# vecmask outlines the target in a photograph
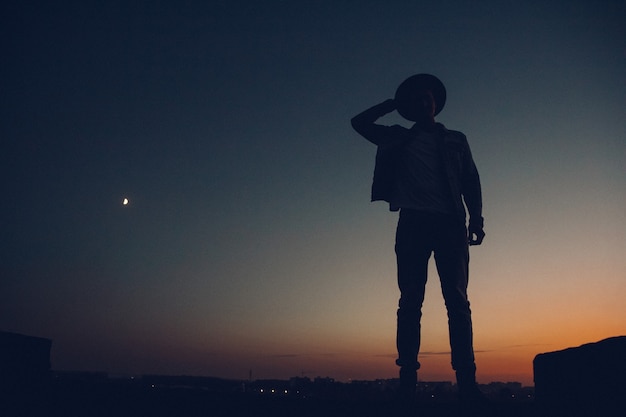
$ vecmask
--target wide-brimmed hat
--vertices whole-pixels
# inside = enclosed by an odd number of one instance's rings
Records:
[[[432,93],[435,103],[435,116],[444,108],[446,97],[446,90],[444,84],[436,77],[430,74],[417,74],[408,78],[400,84],[396,91],[395,96],[396,107],[399,114],[406,119],[413,121],[417,121],[418,117],[416,113],[415,100],[418,93],[422,91],[427,90]]]

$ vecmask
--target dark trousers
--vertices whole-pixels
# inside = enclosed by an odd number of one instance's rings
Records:
[[[452,366],[456,371],[475,369],[471,313],[467,295],[469,255],[466,226],[452,216],[402,209],[397,227],[395,251],[397,256],[398,283],[401,294],[397,316],[397,344],[398,354],[397,365],[407,369],[419,369],[420,365],[417,359],[420,346],[421,312],[427,279],[427,271],[429,258],[433,252],[447,310],[452,361]]]

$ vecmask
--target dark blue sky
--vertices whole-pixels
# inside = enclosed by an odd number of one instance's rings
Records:
[[[472,251],[472,293],[479,350],[500,352],[484,358],[485,377],[528,378],[532,354],[626,331],[621,302],[626,293],[624,257],[626,186],[626,6],[620,1],[486,2],[341,1],[301,2],[274,1],[86,2],[14,2],[1,6],[3,58],[1,88],[2,239],[0,267],[0,329],[53,338],[53,365],[58,369],[99,369],[112,372],[161,372],[246,377],[252,367],[260,377],[291,376],[305,369],[343,379],[393,375],[393,340],[396,297],[393,239],[396,218],[384,205],[368,203],[375,148],[350,129],[349,119],[358,112],[389,97],[402,80],[418,71],[437,74],[448,87],[448,101],[438,120],[467,134],[483,181],[487,238],[483,246]],[[433,314],[426,324],[425,351],[447,350],[445,314],[434,274],[424,312]],[[574,305],[578,322],[602,322],[577,333],[568,329]],[[518,323],[521,310],[531,317],[550,318],[543,328]],[[426,371],[446,379],[447,359]],[[542,345],[516,352],[506,346]],[[391,115],[387,123],[403,122]]]

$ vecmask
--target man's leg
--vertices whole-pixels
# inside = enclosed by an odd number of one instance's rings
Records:
[[[469,253],[465,228],[453,222],[442,221],[439,226],[440,232],[435,253],[435,259],[448,315],[450,342],[452,353],[452,365],[454,370],[470,368],[475,368],[474,361],[472,323],[470,305],[467,294]]]
[[[414,393],[417,380],[416,372],[420,365],[417,359],[420,346],[421,312],[427,278],[427,269],[430,250],[425,243],[424,237],[425,233],[424,224],[429,223],[416,213],[403,211],[398,224],[395,249],[397,258],[398,278],[398,285],[401,293],[397,315],[397,336],[396,341],[398,353],[397,365],[401,367],[400,372],[401,391],[405,394],[410,395]]]
[[[452,222],[444,222],[440,227],[442,232],[435,251],[435,258],[448,315],[450,342],[452,354],[452,366],[456,373],[460,399],[468,403],[472,402],[476,403],[484,401],[482,394],[478,389],[475,376],[476,370],[473,346],[473,334],[470,304],[467,296],[469,255],[466,231],[464,227]]]

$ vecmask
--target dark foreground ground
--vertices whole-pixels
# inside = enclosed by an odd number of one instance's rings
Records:
[[[471,416],[528,417],[540,415],[532,401],[518,402],[493,401],[487,409],[474,413],[461,409],[458,403],[452,400],[431,401],[423,399],[407,404],[401,404],[390,397],[378,396],[366,396],[343,398],[326,398],[277,396],[227,392],[211,392],[199,389],[134,386],[120,386],[84,384],[61,385],[54,384],[43,387],[17,390],[11,393],[5,391],[0,406],[0,416],[29,416],[97,417],[101,416],[202,417],[240,417],[289,416],[313,417],[358,416],[420,416],[424,417]]]

